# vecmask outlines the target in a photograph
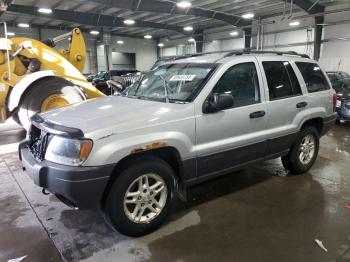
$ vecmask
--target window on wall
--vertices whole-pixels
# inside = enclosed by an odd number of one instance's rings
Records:
[[[253,62],[248,62],[235,65],[228,69],[221,78],[216,85],[213,90],[214,93],[227,94],[231,94],[234,99],[234,107],[236,107],[259,103],[260,101],[259,81],[258,79],[256,67]]]
[[[273,100],[285,98],[302,94],[299,82],[290,63],[286,61],[267,61],[262,63],[265,73],[268,85],[269,93],[270,100]]]
[[[136,54],[134,53],[115,52],[114,52],[112,52],[112,65],[113,69],[126,69],[126,68],[130,69],[134,69],[136,64]]]
[[[323,73],[318,65],[314,63],[300,62],[295,62],[298,67],[304,79],[308,92],[313,93],[311,92],[316,92],[325,90],[330,89],[330,87]]]

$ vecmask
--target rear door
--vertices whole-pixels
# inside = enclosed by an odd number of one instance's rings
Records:
[[[300,120],[298,117],[300,113],[308,107],[308,102],[307,97],[303,96],[303,92],[300,84],[295,72],[295,65],[287,59],[274,56],[266,59],[260,59],[259,63],[264,73],[263,77],[266,87],[266,96],[269,101],[267,107],[268,117],[267,121],[268,131],[267,149],[266,154],[271,156],[279,154],[289,149],[297,134],[299,126]]]

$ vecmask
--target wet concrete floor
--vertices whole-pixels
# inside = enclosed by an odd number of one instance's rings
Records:
[[[309,173],[300,176],[286,175],[279,160],[269,161],[217,179],[212,180],[188,190],[188,203],[177,202],[170,218],[160,230],[141,238],[128,238],[109,228],[98,213],[90,211],[75,211],[61,203],[53,196],[44,196],[21,169],[17,152],[0,154],[0,262],[28,255],[23,261],[200,261],[338,261],[350,261],[350,124],[342,124],[329,132],[321,141],[320,153],[316,163]],[[22,139],[23,135],[20,130],[14,130],[9,143],[13,143],[14,138]],[[321,240],[329,252],[324,251],[315,243],[315,239]],[[0,140],[4,143],[2,134],[0,125]]]

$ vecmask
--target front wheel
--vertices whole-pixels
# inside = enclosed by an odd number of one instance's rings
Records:
[[[21,103],[16,115],[15,114],[14,119],[18,122],[28,131],[30,124],[30,119],[35,113],[40,112],[44,112],[52,109],[79,102],[83,101],[85,98],[78,88],[68,81],[62,78],[54,77],[50,77],[38,81],[33,84]]]
[[[120,232],[129,236],[139,236],[147,234],[159,228],[169,213],[170,208],[173,196],[174,180],[174,172],[170,166],[162,160],[153,158],[144,158],[136,161],[129,167],[122,172],[115,181],[112,186],[106,201],[105,210],[115,228]]]
[[[301,130],[295,142],[292,146],[288,154],[282,157],[282,163],[284,167],[290,171],[295,174],[301,174],[307,172],[313,165],[317,157],[319,149],[319,135],[317,130],[313,126],[308,126]]]

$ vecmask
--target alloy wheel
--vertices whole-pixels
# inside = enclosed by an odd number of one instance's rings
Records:
[[[299,150],[299,159],[302,164],[305,165],[309,164],[313,158],[315,153],[315,138],[311,134],[307,134],[302,140]]]
[[[133,181],[127,190],[124,199],[124,211],[129,220],[135,223],[148,223],[157,217],[162,211],[165,205],[167,200],[168,192],[165,181],[159,175],[150,173],[151,174],[145,174],[139,177]]]

